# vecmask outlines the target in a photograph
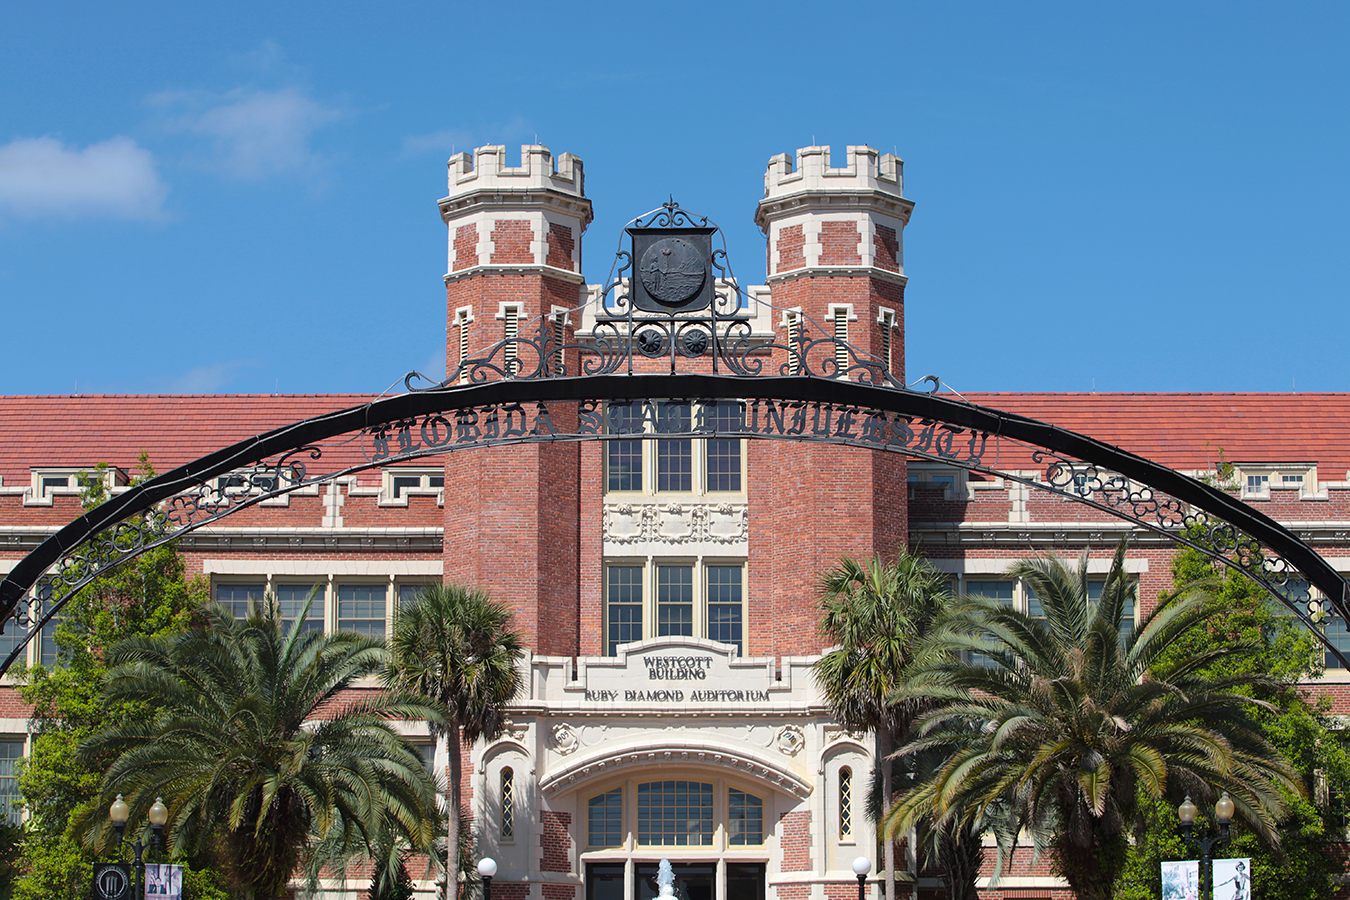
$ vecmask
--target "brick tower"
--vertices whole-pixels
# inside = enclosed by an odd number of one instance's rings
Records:
[[[582,291],[581,236],[593,217],[591,203],[585,196],[582,160],[565,153],[555,162],[546,146],[526,145],[519,168],[507,168],[505,147],[487,146],[449,159],[449,195],[438,202],[448,228],[447,313],[447,375],[453,373],[460,361],[509,336],[534,337],[542,317],[550,331],[570,345]],[[447,581],[476,586],[512,605],[516,626],[536,652],[567,655],[577,652],[579,455],[577,444],[521,446],[452,454],[447,464],[445,490],[444,572]],[[538,360],[534,353],[510,348],[495,359],[509,369],[515,355],[519,365],[532,369]],[[575,357],[562,362],[575,372]]]
[[[797,151],[796,166],[786,153],[770,159],[765,177],[765,194],[754,216],[767,238],[767,278],[777,315],[778,343],[790,345],[796,328],[811,328],[808,338],[838,337],[884,361],[898,380],[904,381],[904,287],[902,233],[914,205],[902,196],[902,161],[867,146],[849,146],[845,166],[831,169],[829,147],[814,146]],[[813,631],[817,616],[811,604],[816,576],[844,556],[890,555],[905,546],[907,538],[906,465],[899,455],[858,449],[772,442],[750,442],[751,597],[773,598],[767,611],[773,645],[750,646],[750,654],[803,652],[802,640]]]

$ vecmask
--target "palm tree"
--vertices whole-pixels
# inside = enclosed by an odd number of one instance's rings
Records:
[[[171,812],[167,831],[170,853],[215,855],[243,897],[265,900],[279,899],[309,846],[337,839],[369,848],[375,836],[392,822],[420,846],[431,847],[435,836],[435,786],[418,753],[388,723],[389,718],[438,718],[438,708],[420,697],[384,691],[358,698],[348,693],[362,677],[379,672],[387,661],[383,641],[359,635],[285,629],[275,605],[253,608],[243,621],[221,606],[206,606],[184,632],[128,639],[110,650],[105,695],[111,701],[145,701],[155,713],[103,730],[81,745],[84,759],[115,758],[102,780],[102,803],[82,824],[91,841],[107,840],[107,823],[94,820],[118,792],[126,795],[134,821],[141,820],[156,797],[162,795]]]
[[[906,755],[936,750],[949,755],[944,766],[897,801],[886,823],[887,834],[901,833],[926,814],[970,824],[998,804],[1015,812],[1017,822],[1049,849],[1057,869],[1082,900],[1107,900],[1125,857],[1128,829],[1140,794],[1179,801],[1184,793],[1211,799],[1219,788],[1231,793],[1241,817],[1274,845],[1285,797],[1304,793],[1296,773],[1262,735],[1249,714],[1264,703],[1241,692],[1269,680],[1262,674],[1237,674],[1208,681],[1201,673],[1226,656],[1250,650],[1239,644],[1164,660],[1164,651],[1206,620],[1211,602],[1206,594],[1187,590],[1165,600],[1131,635],[1121,636],[1122,613],[1135,599],[1136,587],[1124,571],[1125,541],[1118,546],[1099,602],[1089,601],[1086,550],[1073,570],[1055,555],[1019,562],[1009,571],[1033,589],[1045,615],[1043,619],[984,598],[962,597],[934,633],[934,647],[981,654],[982,665],[964,661],[951,652],[924,660],[898,690],[927,695],[937,705],[919,719]]]
[[[947,596],[945,578],[921,558],[903,551],[887,563],[876,556],[866,563],[845,557],[819,581],[820,630],[836,646],[815,663],[814,675],[834,715],[849,728],[874,731],[881,778],[883,816],[889,810],[892,795],[890,751],[907,739],[913,719],[921,708],[913,699],[898,696],[895,690],[915,656],[916,648]],[[894,841],[887,841],[883,850],[887,900],[894,899]]]
[[[515,699],[523,685],[516,665],[523,655],[522,639],[510,626],[511,614],[507,607],[482,593],[454,585],[430,585],[397,612],[390,646],[391,658],[385,676],[387,684],[434,699],[441,715],[430,720],[433,736],[446,737],[450,771],[448,776],[447,899],[455,900],[459,870],[459,836],[461,801],[461,749],[464,742],[497,738],[503,729],[505,708]]]

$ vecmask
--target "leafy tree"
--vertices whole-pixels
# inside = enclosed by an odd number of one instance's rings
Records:
[[[819,583],[820,631],[836,646],[815,663],[814,675],[835,717],[852,729],[873,731],[877,743],[883,816],[889,811],[893,794],[891,750],[908,739],[912,722],[923,706],[923,700],[895,693],[914,657],[918,646],[948,594],[945,578],[923,559],[903,551],[890,561],[874,557],[866,563],[847,557],[822,576]],[[887,840],[883,849],[887,899],[894,898],[894,840]]]
[[[10,673],[20,682],[19,693],[33,708],[34,745],[20,767],[19,786],[27,814],[17,866],[22,873],[15,883],[13,897],[24,900],[85,900],[94,852],[81,844],[72,824],[77,817],[106,816],[106,806],[99,803],[98,788],[105,760],[81,760],[75,751],[82,740],[110,724],[146,714],[143,703],[107,703],[100,695],[106,667],[102,649],[133,634],[166,634],[182,627],[190,614],[208,597],[205,583],[186,579],[182,559],[171,545],[154,548],[93,582],[67,600],[53,634],[58,656],[55,666],[14,667]],[[201,859],[186,859],[185,896],[191,900],[223,897],[212,873],[203,870]],[[84,508],[89,509],[106,499],[103,476],[107,466],[98,467],[98,477],[82,477]],[[153,477],[154,471],[143,453],[135,481]]]
[[[449,769],[447,792],[448,821],[446,873],[460,872],[461,747],[480,738],[495,739],[503,730],[506,708],[518,695],[522,687],[517,665],[524,652],[520,636],[510,626],[511,614],[506,606],[477,591],[453,585],[432,585],[400,608],[395,618],[385,683],[399,689],[415,692],[433,700],[439,715],[427,716],[433,736],[447,738]],[[447,876],[447,899],[455,900],[458,877]]]
[[[1170,658],[1167,652],[1208,623],[1213,604],[1204,592],[1187,590],[1166,599],[1126,638],[1119,633],[1123,610],[1135,599],[1136,585],[1123,571],[1126,541],[1116,551],[1099,603],[1089,602],[1086,551],[1075,570],[1053,555],[1019,562],[1009,571],[1033,589],[1044,611],[1044,620],[984,598],[961,597],[935,634],[935,647],[983,654],[988,664],[975,664],[945,655],[928,658],[900,688],[931,697],[937,708],[922,716],[905,754],[937,749],[951,754],[941,770],[899,799],[886,822],[892,836],[930,813],[970,823],[1002,802],[1049,852],[1055,868],[1081,900],[1107,900],[1127,860],[1129,826],[1135,819],[1140,795],[1178,804],[1186,792],[1202,803],[1213,789],[1228,789],[1242,818],[1270,845],[1278,845],[1277,825],[1287,813],[1286,798],[1304,794],[1297,773],[1261,731],[1253,713],[1273,706],[1257,694],[1276,687],[1269,676],[1222,665],[1257,649],[1245,639]]]
[[[1229,656],[1200,673],[1212,677],[1235,671],[1269,675],[1269,681],[1252,685],[1253,694],[1271,705],[1253,713],[1265,737],[1293,763],[1305,792],[1286,797],[1286,815],[1277,828],[1282,837],[1278,850],[1265,845],[1256,834],[1238,824],[1232,828],[1233,839],[1223,855],[1252,857],[1255,888],[1261,896],[1275,900],[1313,900],[1334,894],[1333,876],[1343,870],[1340,855],[1345,830],[1336,816],[1318,809],[1307,797],[1327,791],[1344,796],[1350,792],[1350,757],[1328,716],[1328,698],[1308,703],[1300,683],[1320,674],[1320,648],[1306,628],[1253,580],[1188,547],[1173,558],[1172,575],[1176,593],[1203,590],[1213,597],[1204,627],[1193,630],[1164,655],[1163,664],[1240,642],[1254,649],[1250,652]],[[1157,896],[1160,860],[1194,858],[1198,851],[1178,838],[1175,803],[1148,802],[1117,891],[1122,900]],[[1203,813],[1213,808],[1211,804],[1200,804]]]
[[[349,693],[360,678],[382,670],[387,661],[383,641],[352,633],[285,630],[276,604],[255,605],[241,622],[225,608],[211,604],[198,612],[186,630],[152,637],[131,637],[109,650],[105,695],[110,702],[151,703],[153,714],[123,721],[94,734],[80,746],[83,759],[113,759],[101,784],[100,806],[123,792],[137,822],[159,794],[169,807],[168,842],[173,853],[214,852],[237,893],[248,900],[279,900],[311,843],[329,838],[369,847],[382,828],[393,826],[422,847],[433,842],[435,789],[419,754],[389,726],[389,718],[441,718],[434,704],[399,692],[379,692],[358,700]],[[77,822],[91,844],[108,841],[107,819],[87,817]]]

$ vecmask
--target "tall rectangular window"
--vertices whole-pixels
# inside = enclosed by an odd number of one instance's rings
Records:
[[[707,577],[707,610],[708,622],[707,635],[709,639],[734,645],[743,653],[743,592],[742,585],[743,567],[738,565],[711,565],[706,567]]]
[[[501,806],[500,837],[503,842],[509,842],[514,840],[514,823],[515,789],[513,770],[505,767],[501,772]]]
[[[1011,580],[967,580],[965,587],[965,591],[968,595],[984,597],[1001,603],[1010,606],[1014,605],[1015,582]],[[985,654],[973,652],[968,655],[968,662],[973,665],[986,666],[993,666],[993,660]],[[1039,603],[1032,615],[1037,615],[1040,611]]]
[[[763,844],[763,802],[759,797],[731,788],[728,792],[728,803],[729,819],[728,824],[729,844],[733,846],[749,846]]]
[[[642,477],[643,443],[641,439],[613,439],[606,442],[607,456],[607,491],[642,491]],[[643,428],[641,400],[629,403],[609,403],[606,409],[606,430],[608,434],[641,434]]]
[[[839,773],[839,788],[838,793],[839,815],[839,836],[841,841],[850,841],[853,837],[853,817],[852,813],[853,801],[853,785],[852,770],[847,767],[842,767]]]
[[[657,491],[689,492],[693,490],[693,441],[689,439],[662,439],[656,441],[657,468]],[[692,410],[688,404],[660,402],[657,409],[657,414],[664,428],[673,431],[689,431],[692,427]]]
[[[657,570],[657,637],[670,635],[693,636],[694,601],[693,592],[693,567],[689,565],[658,565]]]
[[[24,744],[23,739],[9,738],[0,741],[0,815],[13,826],[20,823],[22,811],[22,799],[20,794],[16,769],[16,763],[23,758]]]
[[[41,628],[39,639],[39,664],[49,668],[57,664],[59,655],[55,637],[56,632],[61,620],[61,615],[55,615],[48,623]],[[39,605],[42,617],[50,612],[54,603],[54,599],[51,593],[53,589],[50,581],[45,580],[39,583],[38,594],[41,599]]]
[[[623,795],[622,788],[616,788],[588,800],[588,845],[594,847],[604,847],[619,846],[623,843],[622,824],[622,805]]]
[[[313,591],[314,595],[309,608],[309,614],[301,625],[302,632],[323,631],[325,619],[325,596],[326,590],[324,584],[302,583],[284,583],[275,585],[274,591],[279,607],[284,628],[288,629],[293,626]]]
[[[607,655],[613,656],[619,645],[643,639],[643,566],[607,566],[606,571],[606,635]]]
[[[386,632],[386,612],[387,586],[383,584],[341,584],[337,586],[338,628],[345,631],[351,631],[371,637],[384,637]]]
[[[705,489],[709,491],[741,491],[741,439],[718,437],[706,439],[706,461]],[[744,431],[744,408],[739,401],[720,401],[701,410],[705,427],[719,434],[738,433]]]
[[[1326,621],[1325,630],[1325,635],[1331,644],[1345,654],[1350,655],[1350,631],[1347,627],[1345,620],[1337,616],[1332,616]],[[1345,669],[1340,662],[1328,649],[1324,654],[1325,669]]]

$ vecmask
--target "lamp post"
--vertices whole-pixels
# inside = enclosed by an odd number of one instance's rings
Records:
[[[1183,837],[1186,841],[1199,847],[1201,854],[1201,898],[1212,898],[1212,852],[1216,847],[1220,847],[1229,841],[1229,828],[1235,812],[1235,805],[1226,790],[1214,807],[1214,817],[1219,827],[1218,833],[1211,836],[1206,832],[1198,836],[1193,833],[1198,810],[1188,794],[1177,810]]]
[[[161,797],[157,797],[155,802],[148,811],[148,818],[152,831],[152,846],[155,851],[160,851],[161,840],[168,815],[168,811]],[[109,817],[118,835],[118,855],[120,856],[125,837],[125,830],[130,811],[120,792],[109,810]],[[144,897],[144,864],[143,857],[144,846],[139,836],[133,845],[137,900]]]
[[[497,871],[498,866],[494,859],[490,857],[485,857],[478,862],[477,870],[482,879],[483,885],[483,900],[491,900],[490,896],[491,882]]]
[[[866,856],[859,856],[852,862],[852,868],[857,878],[858,884],[858,900],[865,900],[865,884],[867,876],[871,869],[872,863]]]

